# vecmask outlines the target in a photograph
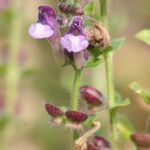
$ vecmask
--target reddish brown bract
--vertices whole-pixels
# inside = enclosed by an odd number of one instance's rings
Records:
[[[80,87],[80,92],[81,96],[87,103],[91,105],[95,105],[95,106],[103,104],[105,100],[102,94],[103,93],[101,93],[96,89],[92,87],[88,86],[84,86]]]
[[[51,104],[47,103],[45,104],[45,108],[49,115],[53,117],[58,117],[63,115],[64,114],[62,110],[55,106]]]
[[[66,112],[66,116],[70,122],[71,121],[77,123],[81,123],[85,121],[88,117],[87,114],[77,111],[70,111],[72,110]]]

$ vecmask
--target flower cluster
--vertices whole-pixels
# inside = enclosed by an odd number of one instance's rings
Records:
[[[55,10],[52,8],[48,6],[41,6],[37,9],[39,10],[37,22],[31,25],[29,29],[29,34],[32,38],[39,39],[48,39],[48,40],[51,44],[53,51],[53,53],[55,57],[57,62],[62,65],[66,65],[70,64],[76,69],[81,69],[86,63],[89,58],[90,54],[88,51],[89,51],[90,45],[95,46],[98,42],[100,46],[105,47],[108,45],[109,41],[109,35],[107,31],[104,26],[103,28],[97,24],[96,25],[96,29],[92,27],[84,27],[83,10],[79,7],[77,7],[69,5],[62,3],[61,2],[58,6],[59,14],[61,13],[62,14],[58,16]],[[63,34],[62,34],[61,30],[64,26],[63,30],[67,28],[67,31]],[[70,20],[70,18],[67,14],[73,15]],[[94,43],[93,39],[97,39]]]

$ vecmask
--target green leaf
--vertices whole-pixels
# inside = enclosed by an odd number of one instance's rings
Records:
[[[112,105],[110,108],[111,109],[114,111],[118,111],[116,110],[122,107],[128,106],[130,104],[130,100],[127,98],[123,100],[121,98],[119,94],[117,93],[116,93],[113,104]]]
[[[86,67],[96,67],[101,64],[104,63],[104,60],[100,60],[99,58],[91,58],[93,59],[89,60],[85,66]]]
[[[150,45],[150,29],[145,29],[141,31],[136,34],[135,37],[140,40],[144,42],[149,45]]]
[[[92,55],[92,56],[97,58],[98,57],[102,54],[103,50],[98,47],[95,47],[91,49],[88,49],[89,51]]]
[[[107,47],[107,48],[103,50],[104,52],[104,54],[109,53],[113,54],[119,50],[123,45],[125,41],[125,38],[117,38],[119,39],[115,39],[111,41],[110,46]]]
[[[117,134],[118,132],[118,138],[120,139],[121,138],[126,140],[130,140],[131,133],[132,134],[136,132],[136,131],[135,127],[132,122],[127,116],[123,115],[117,114],[116,119],[117,117],[116,121],[117,119],[116,124],[116,129],[118,130]]]
[[[143,97],[146,104],[150,104],[150,92],[145,90],[146,89],[143,89],[137,82],[133,82],[129,85],[132,90],[136,93]]]

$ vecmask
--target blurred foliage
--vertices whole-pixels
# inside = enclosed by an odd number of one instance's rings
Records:
[[[135,92],[141,96],[142,96],[146,104],[150,104],[150,92],[144,89],[136,82],[133,82],[130,84],[130,88]]]
[[[127,116],[118,114],[117,117],[116,127],[119,132],[117,132],[118,134],[118,139],[122,138],[124,140],[130,140],[131,133],[132,134],[136,132],[135,125],[134,127],[133,123]]]
[[[150,30],[149,29],[145,29],[141,31],[136,34],[135,37],[140,40],[144,42],[149,45],[150,45]]]

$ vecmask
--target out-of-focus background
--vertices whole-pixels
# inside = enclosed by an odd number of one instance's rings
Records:
[[[1,119],[0,130],[0,148],[6,141],[6,149],[11,150],[70,150],[70,134],[69,130],[60,127],[51,127],[48,123],[48,116],[43,108],[43,104],[45,101],[49,101],[60,106],[69,106],[71,89],[74,75],[71,67],[62,68],[55,63],[49,43],[45,40],[35,40],[28,36],[28,28],[37,18],[37,9],[39,5],[49,5],[56,7],[56,1],[50,0],[0,0],[0,115]],[[125,37],[126,41],[123,47],[114,57],[114,80],[116,90],[120,93],[123,98],[129,97],[131,101],[131,105],[120,110],[121,114],[126,114],[133,122],[137,130],[142,132],[145,124],[149,108],[144,103],[142,99],[131,91],[128,86],[133,81],[138,81],[145,89],[150,90],[150,47],[135,39],[134,35],[139,31],[146,28],[150,28],[150,0],[110,0],[109,7],[109,18],[111,34],[113,38],[121,37]],[[96,87],[106,95],[105,78],[104,68],[102,66],[94,69],[85,71],[82,84],[88,84]],[[105,111],[100,113],[102,122],[101,134],[108,138],[109,135],[103,134],[108,131],[107,124],[108,118]],[[13,116],[4,116],[5,111],[9,112]],[[14,119],[9,125],[10,118],[15,115]],[[15,113],[13,109],[15,105]],[[5,108],[7,105],[7,111]],[[125,150],[129,148],[124,148]]]

